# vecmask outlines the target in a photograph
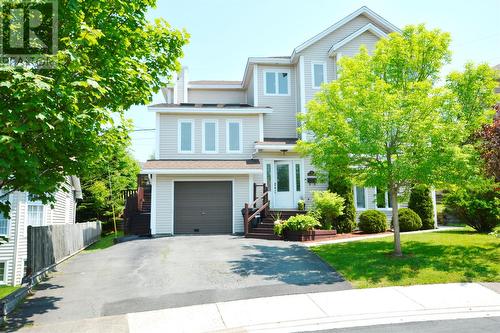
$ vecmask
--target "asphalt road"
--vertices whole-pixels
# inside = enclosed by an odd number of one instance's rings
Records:
[[[348,289],[352,287],[319,258],[301,246],[292,243],[250,239],[232,236],[180,236],[167,238],[137,240],[119,244],[107,249],[90,253],[82,253],[61,264],[51,278],[38,286],[36,293],[9,316],[11,330],[30,324],[41,325],[64,321],[69,321],[191,305],[269,296]]]
[[[463,319],[436,321],[417,322],[400,324],[382,325],[363,327],[357,327],[351,328],[316,331],[316,333],[398,333],[402,332],[409,333],[422,333],[420,332],[430,333],[496,333],[500,332],[500,317],[490,317],[486,318]]]

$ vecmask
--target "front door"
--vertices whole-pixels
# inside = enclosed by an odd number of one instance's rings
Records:
[[[273,208],[295,208],[294,199],[293,176],[292,161],[276,161],[274,164],[274,174],[273,191],[274,197]]]

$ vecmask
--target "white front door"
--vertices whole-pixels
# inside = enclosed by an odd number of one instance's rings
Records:
[[[292,161],[276,161],[274,164],[274,175],[273,186],[272,190],[274,199],[272,203],[272,208],[295,208],[294,197],[293,174]]]

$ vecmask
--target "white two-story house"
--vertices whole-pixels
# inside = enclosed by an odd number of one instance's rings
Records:
[[[151,230],[152,235],[190,233],[240,233],[244,231],[241,209],[254,200],[254,184],[268,184],[271,210],[295,210],[299,200],[304,200],[307,206],[311,204],[312,191],[326,189],[328,184],[316,182],[316,172],[309,159],[299,155],[295,150],[297,139],[307,140],[307,135],[299,136],[297,114],[308,112],[306,105],[320,89],[320,84],[337,79],[337,63],[340,58],[356,54],[362,44],[373,51],[377,40],[399,29],[368,8],[363,7],[296,47],[290,56],[249,58],[241,81],[189,81],[186,67],[175,77],[173,84],[163,89],[165,103],[148,106],[156,116],[156,144],[155,159],[145,163],[142,173],[149,175],[152,189]],[[357,209],[379,208],[390,214],[387,195],[382,193],[382,200],[376,200],[376,189],[354,188]]]

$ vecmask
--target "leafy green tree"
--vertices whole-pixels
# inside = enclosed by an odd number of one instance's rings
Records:
[[[128,133],[131,126],[131,122],[122,120],[122,124],[113,131],[107,133],[108,137],[108,142],[114,142],[115,144],[109,154],[101,155],[99,159],[94,161],[86,173],[81,176],[81,183],[83,194],[83,200],[77,208],[77,220],[81,222],[96,219],[105,222],[110,222],[114,213],[120,215],[124,208],[124,202],[121,191],[137,187],[137,176],[140,171],[138,163],[131,155],[129,151],[131,143]]]
[[[79,175],[87,173],[92,164],[115,143],[106,143],[106,132],[114,127],[113,114],[121,114],[131,106],[148,103],[153,93],[159,90],[171,73],[179,69],[178,59],[183,55],[182,48],[188,41],[188,33],[171,28],[166,21],[159,19],[151,23],[146,18],[146,11],[155,4],[156,0],[59,0],[58,53],[52,58],[57,65],[53,68],[42,68],[29,64],[22,66],[0,65],[0,179],[0,190],[4,190],[4,195],[16,190],[30,192],[45,203],[54,200],[53,193],[66,175]],[[8,213],[10,206],[8,202],[0,205],[0,211]]]
[[[422,229],[434,229],[434,209],[432,200],[431,195],[431,191],[429,187],[422,184],[412,186],[408,203],[408,208],[409,208],[418,214],[422,221]]]
[[[308,105],[308,112],[301,117],[305,130],[312,134],[309,140],[299,142],[300,150],[311,157],[312,163],[332,176],[347,177],[362,185],[389,189],[394,220],[394,255],[402,256],[398,215],[398,195],[412,184],[421,183],[438,187],[442,184],[459,182],[469,175],[479,172],[478,154],[471,144],[464,144],[478,126],[487,120],[487,112],[492,104],[494,82],[491,70],[487,65],[474,66],[468,65],[463,73],[454,73],[449,76],[445,86],[438,86],[439,71],[450,59],[450,35],[437,30],[428,31],[423,25],[406,27],[401,33],[393,33],[378,42],[372,56],[362,47],[360,53],[352,58],[344,57],[340,60],[340,77],[325,86]],[[471,89],[478,89],[482,92],[481,99],[468,98]],[[486,75],[474,75],[482,72]]]
[[[337,216],[334,220],[333,224],[335,229],[340,233],[350,233],[355,229],[356,225],[356,212],[354,202],[354,198],[352,184],[350,180],[345,178],[341,179],[340,178],[330,177],[328,190],[339,195],[344,199],[344,207],[341,215]]]

